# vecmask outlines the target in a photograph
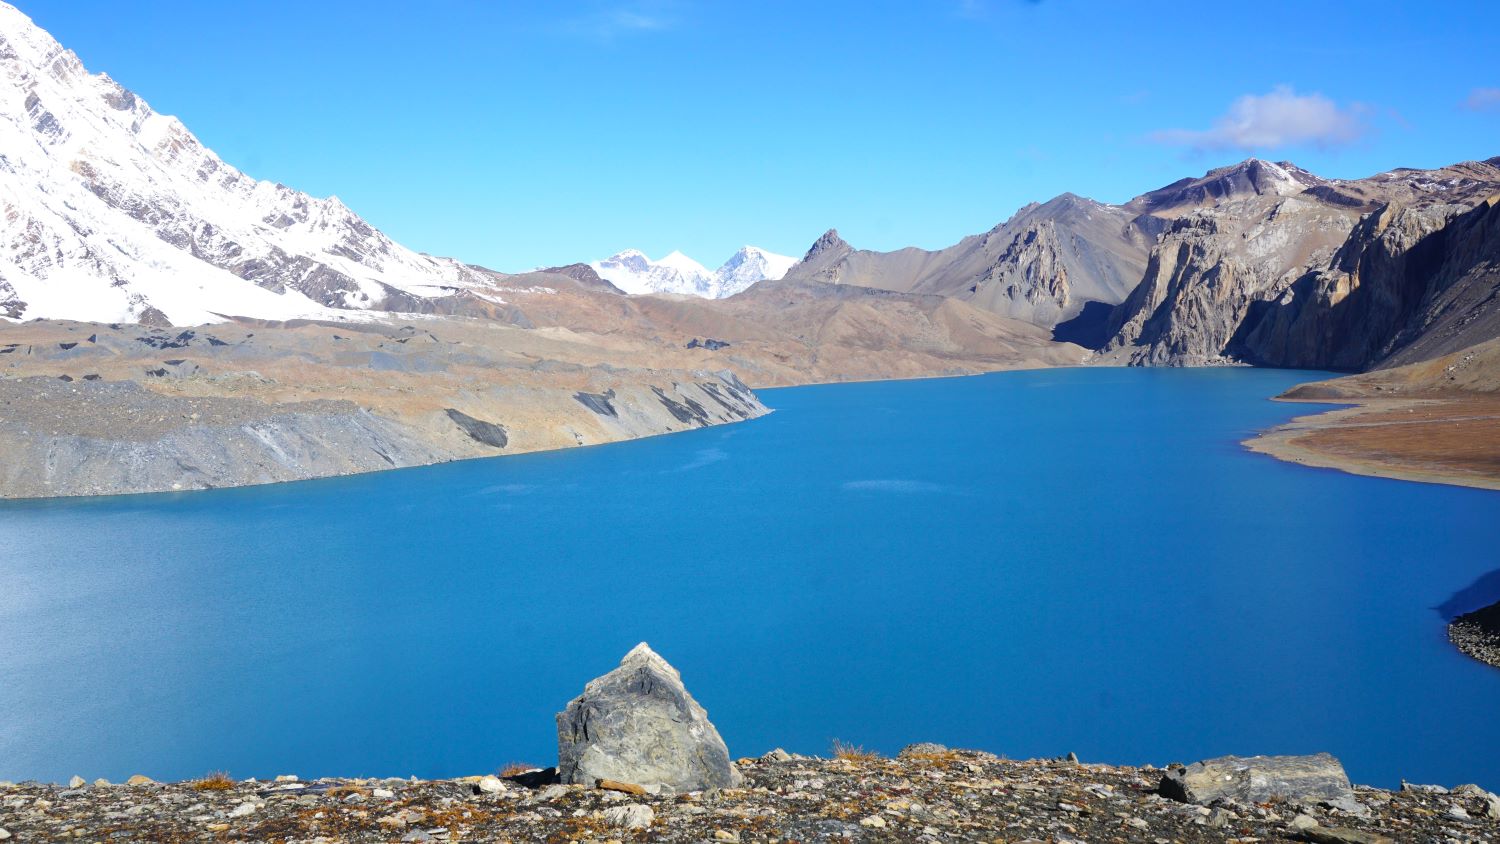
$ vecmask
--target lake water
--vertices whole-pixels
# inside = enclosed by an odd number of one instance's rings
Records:
[[[1310,374],[1260,370],[1085,369],[763,391],[774,415],[744,424],[621,444],[287,485],[196,493],[0,505],[0,779],[203,775],[468,775],[516,761],[555,763],[555,712],[642,639],[675,663],[738,757],[776,748],[823,754],[835,738],[891,753],[910,741],[935,741],[1023,758],[1076,752],[1086,761],[1166,764],[1220,754],[1333,752],[1357,781],[1392,787],[1401,779],[1500,788],[1500,674],[1449,647],[1439,607],[1500,598],[1469,587],[1500,566],[1500,494],[1303,469],[1242,450],[1243,437],[1309,409],[1266,399]]]

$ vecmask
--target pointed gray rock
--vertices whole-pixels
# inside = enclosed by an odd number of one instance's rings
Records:
[[[597,780],[607,779],[678,792],[738,786],[743,778],[732,763],[722,738],[681,682],[680,673],[642,642],[627,654],[617,669],[588,683],[582,695],[557,716],[559,740],[559,775],[564,783],[591,785]]]

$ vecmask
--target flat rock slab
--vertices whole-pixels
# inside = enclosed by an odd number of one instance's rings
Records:
[[[1278,799],[1323,803],[1336,806],[1355,805],[1352,787],[1340,762],[1328,753],[1306,756],[1269,756],[1241,757],[1229,756],[1198,762],[1183,768],[1171,768],[1162,778],[1159,788],[1162,795],[1183,802],[1206,805],[1219,800],[1231,800],[1244,804],[1256,804]]]
[[[743,779],[731,760],[724,742],[702,708],[686,690],[677,671],[643,642],[627,654],[618,668],[588,683],[583,693],[557,715],[559,742],[559,775],[563,783],[593,786],[601,779],[636,784],[650,791],[686,792],[738,786]]]

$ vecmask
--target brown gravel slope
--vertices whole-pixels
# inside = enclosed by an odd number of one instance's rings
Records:
[[[1299,386],[1282,395],[1283,400],[1351,404],[1355,406],[1297,419],[1245,443],[1250,448],[1288,461],[1367,475],[1495,489],[1500,489],[1500,339],[1429,361]]]

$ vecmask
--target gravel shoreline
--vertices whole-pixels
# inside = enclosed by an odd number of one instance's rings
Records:
[[[916,744],[892,760],[864,754],[826,760],[776,752],[737,762],[745,777],[743,787],[655,797],[630,784],[604,782],[605,788],[560,785],[550,771],[446,780],[348,779],[155,783],[137,776],[133,785],[0,783],[0,840],[144,842],[253,841],[302,842],[700,842],[922,841],[1093,842],[1475,842],[1500,839],[1500,799],[1472,785],[1452,790],[1412,785],[1398,792],[1356,787],[1357,812],[1280,800],[1249,806],[1226,801],[1208,807],[1176,802],[1158,794],[1162,768],[1083,764],[1065,759],[1014,761],[983,753]]]
[[[1448,626],[1449,640],[1462,652],[1491,666],[1500,667],[1500,602],[1457,617]]]

